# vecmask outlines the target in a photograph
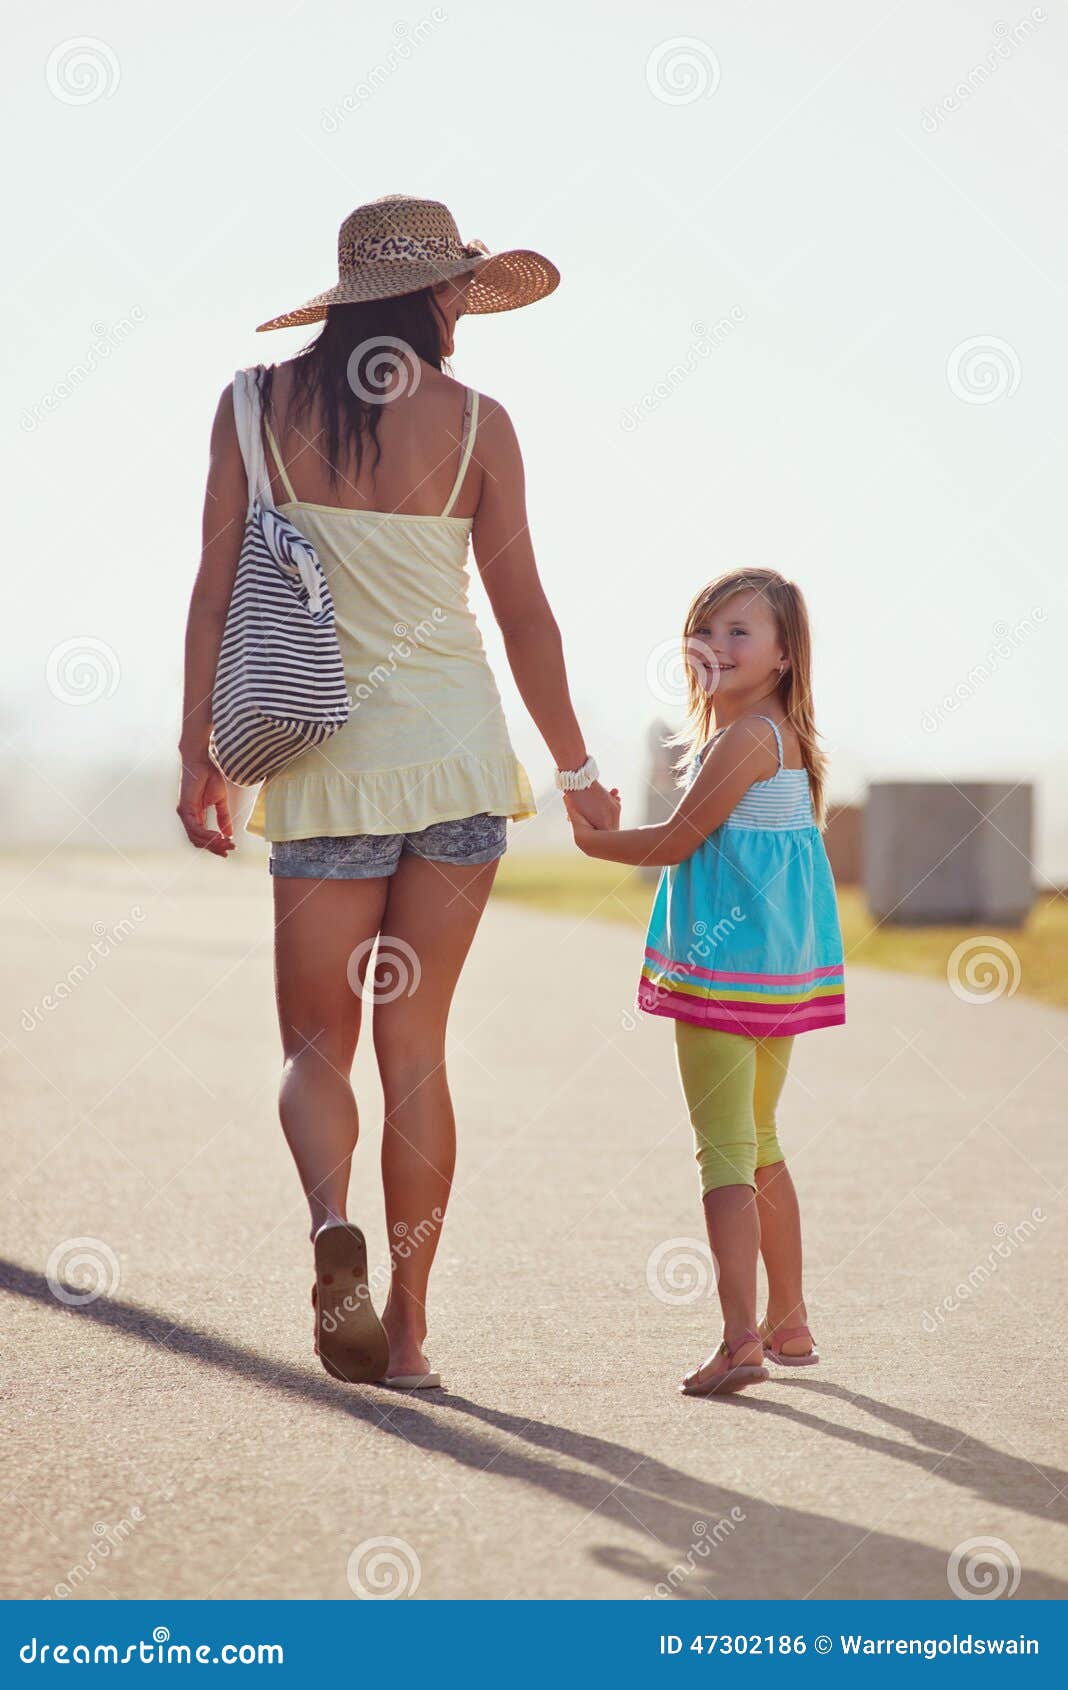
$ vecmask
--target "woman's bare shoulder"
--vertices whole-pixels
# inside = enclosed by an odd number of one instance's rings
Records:
[[[479,391],[478,397],[479,401],[476,453],[483,465],[503,463],[520,456],[519,442],[510,414],[500,400]]]
[[[506,409],[500,400],[478,389],[480,427],[484,424],[493,424],[497,426],[511,426],[511,420]]]

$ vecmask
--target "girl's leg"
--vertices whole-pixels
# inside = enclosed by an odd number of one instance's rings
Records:
[[[385,902],[388,879],[328,880],[274,876],[276,998],[284,1060],[279,1097],[280,1118],[309,1204],[312,1237],[325,1220],[344,1219],[352,1153],[358,1134],[358,1112],[349,1077],[360,1025],[359,985],[366,967],[368,942],[377,930]],[[363,954],[350,981],[350,960],[363,943]]]
[[[753,1113],[755,1040],[741,1036],[698,1027],[676,1020],[676,1049],[680,1076],[695,1135],[707,1231],[717,1270],[717,1286],[724,1322],[724,1338],[733,1357],[715,1355],[686,1377],[684,1383],[705,1382],[735,1366],[760,1366],[764,1360],[761,1343],[744,1340],[744,1333],[756,1331],[757,1264],[760,1234],[755,1195],[756,1132]]]
[[[385,1101],[382,1169],[392,1271],[390,1295],[382,1319],[390,1340],[390,1373],[418,1374],[428,1370],[422,1347],[427,1331],[427,1286],[450,1193],[455,1159],[455,1125],[445,1066],[445,1032],[454,989],[490,892],[498,861],[474,866],[451,865],[406,853],[392,879],[379,942],[373,1022],[373,1035]]]
[[[793,1037],[757,1041],[754,1107],[758,1144],[756,1179],[762,1253],[768,1280],[767,1330],[796,1326],[808,1323],[802,1289],[802,1243],[799,1207],[795,1188],[776,1135],[776,1111],[792,1053]],[[804,1355],[813,1347],[808,1339],[789,1339],[781,1346],[787,1355]]]

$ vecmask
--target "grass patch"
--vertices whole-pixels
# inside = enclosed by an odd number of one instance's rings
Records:
[[[587,917],[627,922],[642,934],[648,918],[656,881],[635,870],[577,855],[530,855],[512,851],[504,857],[495,882],[495,893],[532,907],[580,919]],[[913,927],[873,922],[862,894],[853,887],[839,890],[839,913],[847,962],[945,979],[948,959],[959,942],[979,937],[980,928],[959,926]],[[990,928],[1019,959],[1019,994],[1061,1007],[1068,1007],[1068,899],[1053,893],[1040,895],[1024,928]],[[964,962],[981,957],[984,948],[977,945]],[[1011,970],[1011,955],[1005,966]]]

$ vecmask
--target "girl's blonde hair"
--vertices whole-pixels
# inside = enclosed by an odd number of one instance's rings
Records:
[[[807,608],[800,587],[773,570],[752,566],[725,573],[701,589],[690,603],[683,632],[683,653],[687,677],[687,725],[668,742],[686,748],[675,769],[681,774],[710,736],[715,694],[701,687],[698,664],[686,658],[697,628],[727,600],[742,591],[759,593],[775,617],[779,639],[789,663],[775,690],[788,722],[799,739],[803,765],[808,773],[816,825],[822,830],[826,820],[825,782],[827,758],[818,747],[811,690],[811,637]]]

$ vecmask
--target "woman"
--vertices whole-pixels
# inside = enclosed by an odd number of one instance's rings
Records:
[[[356,209],[339,231],[339,284],[261,329],[325,320],[319,336],[294,358],[257,372],[275,503],[314,545],[330,583],[351,708],[349,721],[320,747],[302,753],[262,785],[246,827],[269,840],[275,916],[276,995],[283,1051],[279,1114],[308,1201],[316,1265],[316,1349],[334,1377],[417,1388],[440,1382],[425,1357],[427,1286],[455,1168],[455,1128],[443,1057],[449,1007],[506,843],[506,823],[535,813],[529,782],[511,747],[497,691],[466,596],[468,536],[522,696],[553,757],[571,815],[596,828],[611,825],[619,811],[599,781],[570,700],[559,631],[540,583],[527,526],[522,458],[504,407],[456,383],[444,368],[461,314],[514,309],[553,292],[560,275],[546,259],[526,250],[490,256],[480,241],[463,245],[451,214],[437,202],[392,196]],[[228,387],[214,417],[202,555],[188,618],[179,813],[192,844],[222,857],[234,848],[225,782],[209,755],[212,685],[245,522],[247,483]],[[346,1197],[359,1117],[349,1078],[359,1031],[363,978],[375,940],[392,980],[373,992],[372,1034],[386,1102],[381,1172],[391,1244],[391,1285],[381,1324],[370,1301],[363,1235],[346,1220]]]

